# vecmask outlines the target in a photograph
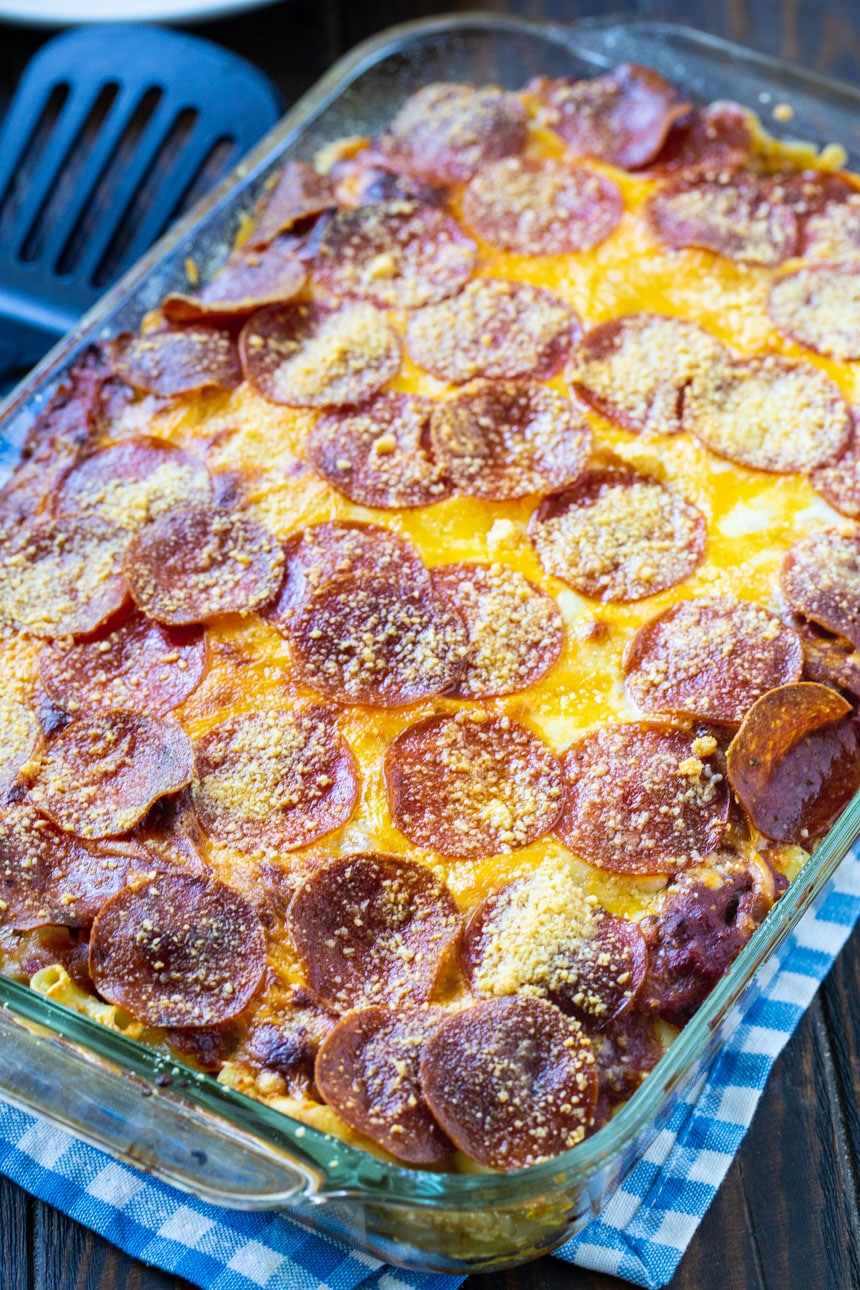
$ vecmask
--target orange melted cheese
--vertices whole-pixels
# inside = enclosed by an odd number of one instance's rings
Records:
[[[428,566],[457,561],[500,561],[555,597],[568,635],[560,660],[540,681],[519,693],[478,703],[439,697],[397,709],[344,708],[340,726],[360,769],[360,796],[349,822],[311,847],[276,858],[287,879],[315,858],[368,850],[420,858],[444,880],[464,912],[513,878],[556,856],[570,866],[585,891],[612,913],[635,917],[650,911],[666,879],[625,877],[598,870],[571,856],[562,843],[548,836],[521,850],[485,859],[452,859],[413,847],[392,823],[382,776],[382,757],[396,735],[424,716],[474,707],[512,718],[537,732],[557,754],[593,727],[640,716],[624,693],[621,664],[625,647],[640,626],[680,599],[703,595],[733,595],[778,608],[777,572],[785,552],[800,536],[843,521],[800,475],[773,475],[736,466],[710,453],[688,434],[646,437],[626,432],[587,410],[596,452],[605,451],[668,484],[701,511],[707,522],[707,552],[700,566],[681,585],[635,603],[599,605],[544,572],[526,532],[536,498],[496,503],[458,495],[416,510],[373,510],[350,503],[306,463],[303,444],[318,412],[273,405],[245,382],[237,390],[175,399],[135,429],[204,455],[211,472],[241,475],[248,511],[281,540],[312,524],[337,518],[387,525],[412,542]],[[702,250],[670,251],[660,244],[641,214],[655,182],[591,162],[621,188],[625,210],[618,229],[591,252],[534,257],[503,252],[481,241],[475,275],[525,281],[550,290],[575,309],[585,329],[630,312],[657,312],[694,319],[741,355],[776,353],[818,365],[836,382],[850,404],[860,399],[859,367],[829,361],[784,340],[769,322],[765,301],[775,270],[737,263]],[[228,716],[295,699],[319,698],[296,678],[287,641],[259,616],[217,618],[207,624],[210,663],[201,685],[175,714],[192,740]],[[210,838],[203,857],[228,884],[248,891],[255,883],[255,861]],[[404,346],[401,372],[388,388],[440,398],[455,390],[415,365]],[[267,1008],[276,1009],[279,991],[303,980],[285,935],[273,932],[269,952],[282,984],[267,995]],[[3,646],[3,666],[21,676],[33,676],[39,643],[16,639]],[[232,1070],[231,1082],[278,1104],[279,1081]],[[534,126],[527,154],[537,157],[564,155],[559,138]],[[291,1102],[287,1109],[355,1138],[327,1109]],[[797,848],[783,847],[781,865],[792,878],[805,856]],[[405,333],[406,311],[389,312],[397,329]],[[567,394],[563,374],[549,383]]]

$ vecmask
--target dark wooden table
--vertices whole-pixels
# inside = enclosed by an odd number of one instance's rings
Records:
[[[775,1068],[754,1123],[718,1195],[672,1282],[672,1290],[858,1290],[860,1277],[860,936],[854,936]],[[459,9],[513,10],[528,16],[561,19],[619,10],[684,22],[856,83],[860,80],[860,0],[675,0],[640,0],[636,3],[589,0],[516,0],[512,3],[446,0],[285,0],[258,11],[194,29],[258,62],[281,86],[288,101],[303,91],[347,48],[385,26],[419,16]],[[141,1265],[54,1210],[0,1178],[0,1290],[187,1290],[188,1282]],[[621,1282],[546,1259],[522,1269],[470,1281],[469,1290],[618,1290]],[[0,24],[0,103],[5,99],[27,60],[49,33]]]

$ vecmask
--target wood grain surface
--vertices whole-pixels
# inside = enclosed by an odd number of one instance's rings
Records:
[[[860,937],[854,936],[775,1067],[752,1128],[672,1282],[672,1290],[858,1290],[860,1275]],[[190,28],[247,56],[276,79],[289,102],[310,86],[338,55],[361,39],[389,25],[436,12],[481,8],[563,20],[620,10],[685,23],[860,84],[860,0],[646,0],[625,4],[587,0],[520,0],[515,3],[443,0],[285,0],[248,15]],[[189,1283],[138,1263],[0,1177],[0,1290],[183,1290]],[[547,1258],[512,1272],[469,1279],[466,1290],[618,1290],[622,1283]],[[0,107],[5,103],[26,62],[50,33],[0,24]]]

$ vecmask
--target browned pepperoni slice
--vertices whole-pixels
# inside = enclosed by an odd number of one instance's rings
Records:
[[[710,450],[738,464],[777,473],[807,472],[836,456],[847,441],[851,427],[850,412],[838,388],[821,370],[805,363],[794,362],[771,355],[735,360],[727,352],[722,361],[714,362],[696,374],[684,397],[684,424]]]
[[[684,1026],[711,992],[772,907],[775,891],[761,863],[752,868],[727,852],[706,868],[679,876],[666,891],[660,912],[643,919],[640,925],[649,947],[649,968],[637,1006],[643,1011],[658,1015],[674,1026]]]
[[[623,201],[617,185],[607,178],[585,167],[553,161],[510,157],[483,167],[470,183],[463,196],[462,212],[466,223],[484,240],[494,246],[528,255],[555,255],[589,250],[603,242],[619,224],[623,211]]]
[[[712,176],[743,167],[751,160],[755,146],[751,113],[739,104],[727,100],[714,102],[703,107],[697,107],[673,122],[661,149],[648,166],[649,171],[659,174],[706,174]]]
[[[159,863],[143,846],[127,841],[84,844],[80,839],[59,830],[31,806],[25,802],[7,808],[0,816],[0,923],[21,931],[49,924],[83,927],[89,926],[104,903],[128,882],[130,873],[149,874]]]
[[[342,158],[334,164],[330,172],[338,205],[352,209],[373,202],[396,200],[414,201],[433,206],[443,206],[447,195],[445,187],[436,186],[418,177],[397,173],[389,167],[383,154],[372,147],[367,147],[351,156]]]
[[[371,396],[399,371],[401,342],[383,314],[367,303],[333,311],[314,303],[266,307],[253,315],[240,334],[240,351],[245,375],[264,397],[273,403],[304,407],[358,404]]]
[[[597,1067],[599,1086],[599,1093],[592,1133],[609,1120],[615,1107],[628,1101],[650,1071],[664,1054],[664,1048],[655,1033],[653,1020],[631,1012],[625,1012],[605,1029],[591,1036]]]
[[[30,796],[36,806],[63,830],[89,839],[115,836],[131,829],[159,797],[176,792],[190,782],[194,765],[190,741],[177,724],[131,712],[116,711],[78,718],[50,741]]]
[[[146,393],[168,396],[188,394],[210,387],[230,390],[241,384],[242,374],[235,345],[227,333],[203,328],[168,329],[143,335],[122,335],[111,343],[111,354],[114,371],[131,386]]]
[[[545,571],[568,583],[582,594],[604,602],[640,600],[681,582],[693,572],[705,555],[706,523],[699,510],[653,478],[628,470],[603,469],[586,471],[570,489],[546,499],[533,515],[529,531]]]
[[[464,931],[461,954],[464,973],[474,994],[496,997],[523,992],[545,998],[565,1012],[577,1015],[584,1024],[602,1028],[631,1005],[642,983],[647,966],[647,950],[638,926],[591,903],[564,869],[544,866],[530,877],[516,881],[489,896],[473,912]]]
[[[353,521],[327,521],[302,530],[288,539],[285,550],[286,574],[279,597],[265,611],[280,632],[286,633],[298,607],[307,603],[328,582],[347,575],[376,575],[396,580],[405,578],[412,587],[427,582],[429,576],[417,552],[407,540],[389,528]]]
[[[441,1161],[454,1149],[437,1125],[420,1089],[419,1066],[426,1037],[446,1014],[442,1009],[408,1009],[395,1012],[385,1007],[375,1007],[347,1014],[321,1044],[315,1067],[316,1084],[324,1099],[350,1126],[371,1139],[399,1160],[409,1164],[429,1164]]]
[[[239,894],[213,878],[165,874],[142,886],[125,888],[105,904],[94,923],[90,943],[90,971],[98,993],[149,1025],[181,1028],[220,1025],[242,1011],[258,987],[265,968],[266,948],[263,928],[254,912]]]
[[[418,507],[429,505],[447,496],[450,490],[442,471],[425,447],[434,401],[411,395],[383,392],[363,407],[337,410],[321,417],[311,431],[307,443],[308,456],[314,468],[336,488],[356,504],[378,508]]]
[[[331,179],[317,171],[310,162],[299,160],[290,160],[285,164],[269,194],[253,231],[250,244],[254,248],[266,247],[279,235],[287,232],[299,224],[336,206]]]
[[[31,703],[27,701],[23,693],[14,687],[0,693],[0,802],[19,781],[22,771],[24,780],[36,770],[43,741],[43,731],[36,713]]]
[[[643,723],[610,725],[585,736],[568,750],[563,761],[567,789],[566,806],[556,830],[569,849],[599,868],[626,874],[650,874],[675,871],[699,864],[719,843],[727,824],[730,798],[714,737],[697,737],[691,731]]]
[[[797,618],[796,625],[802,641],[804,660],[803,679],[827,685],[847,692],[856,698],[860,698],[860,651],[843,637],[825,632],[813,624]]]
[[[481,87],[450,82],[427,85],[408,98],[377,143],[384,154],[397,167],[435,182],[446,183],[468,180],[484,164],[495,159],[520,153],[527,139],[527,114],[519,97],[491,86]]]
[[[682,404],[684,393],[695,375],[726,354],[717,338],[697,324],[684,319],[656,314],[640,313],[616,318],[598,326],[586,334],[572,356],[566,374],[575,394],[601,415],[634,433],[673,434],[683,431]]]
[[[781,278],[772,285],[769,296],[769,313],[776,328],[785,336],[819,353],[840,361],[860,359],[860,265],[822,265],[804,267]]]
[[[494,500],[516,498],[570,484],[579,474],[591,448],[591,433],[587,424],[577,415],[570,401],[557,391],[534,382],[497,381],[475,383],[451,399],[436,403],[430,425],[430,440],[441,468],[460,492]]]
[[[653,194],[647,205],[647,216],[657,236],[671,248],[699,247],[737,261],[770,266],[776,266],[797,253],[799,235],[797,218],[790,206],[778,201],[769,183],[744,175],[717,178],[681,179],[673,181]]]
[[[131,593],[138,606],[149,616],[169,625],[192,624],[223,613],[248,614],[274,597],[280,585],[284,566],[283,551],[275,538],[249,515],[231,514],[213,507],[191,507],[167,513],[135,535],[126,553],[124,567]]]
[[[289,909],[287,925],[309,988],[323,1003],[342,1012],[354,1007],[425,1002],[429,998],[452,951],[461,924],[452,894],[426,865],[400,857],[368,853],[345,856],[313,872],[296,892]]]
[[[681,101],[675,88],[652,69],[635,64],[620,64],[611,74],[587,80],[541,78],[528,87],[545,106],[547,124],[563,138],[571,152],[577,155],[588,155],[623,168],[634,169],[644,166],[658,154],[674,121],[687,112],[690,105]]]
[[[188,323],[203,320],[223,322],[248,314],[263,306],[291,300],[300,291],[306,279],[306,271],[296,252],[295,239],[283,238],[260,250],[246,250],[233,254],[220,272],[195,295],[176,293],[168,295],[162,303],[162,311],[169,322]]]
[[[322,1008],[308,990],[296,984],[285,1001],[280,991],[273,1007],[256,1013],[249,1032],[234,1060],[255,1070],[277,1074],[286,1081],[288,1094],[317,1099],[318,1094],[313,1085],[315,1059],[321,1043],[336,1024],[337,1016],[329,1010]]]
[[[206,466],[198,459],[166,442],[153,438],[133,438],[114,444],[95,453],[76,466],[66,477],[54,502],[54,510],[58,513],[89,512],[123,529],[135,531],[167,511],[182,506],[207,504],[212,498],[212,482]]]
[[[558,760],[549,748],[531,732],[506,717],[491,718],[481,714],[462,714],[455,716],[433,716],[415,724],[398,735],[386,754],[384,768],[390,808],[395,825],[416,845],[458,858],[491,856],[527,846],[553,827],[563,803],[563,780]]]
[[[407,704],[449,689],[459,679],[467,649],[466,636],[462,621],[436,598],[428,585],[405,586],[390,574],[380,575],[346,575],[328,581],[298,611],[288,627],[301,675],[309,685],[336,701],[386,707]]]
[[[792,609],[828,630],[847,639],[860,649],[860,533],[843,534],[835,530],[824,530],[812,534],[796,543],[785,558],[780,575],[782,590]]]
[[[757,829],[770,839],[807,847],[828,829],[860,785],[860,738],[850,704],[831,688],[807,681],[770,690],[749,710],[727,753],[728,774],[734,792]]]
[[[561,366],[570,348],[582,334],[579,320],[571,308],[552,293],[527,283],[492,279],[480,279],[470,282],[457,297],[421,309],[410,317],[407,333],[408,348],[416,362],[439,378],[460,384],[479,376],[498,378],[529,376],[541,379],[550,378]]]
[[[580,1142],[593,1118],[597,1095],[597,1077],[592,1053],[576,1022],[540,999],[517,996],[484,1001],[447,1017],[426,1041],[420,1068],[421,1086],[436,1121],[466,1155],[494,1169],[509,1170],[525,1167],[559,1154]]]
[[[860,254],[860,192],[853,189],[844,200],[829,202],[819,211],[815,212],[804,221],[804,238],[803,253],[805,257],[834,262],[856,260]]]
[[[852,425],[848,441],[838,457],[815,468],[810,475],[812,485],[833,507],[844,515],[854,519],[860,518],[860,438],[857,433],[856,416],[852,416]]]
[[[209,729],[195,744],[194,802],[203,826],[221,840],[243,852],[288,851],[303,847],[344,824],[354,809],[359,786],[354,758],[338,731],[336,717],[318,706],[295,710],[267,709],[234,716]]]
[[[338,212],[326,226],[320,240],[315,261],[315,275],[334,295],[364,298],[384,308],[414,308],[437,302],[458,291],[470,277],[476,260],[476,247],[450,216],[430,205],[392,199]]]
[[[40,637],[54,637],[92,632],[127,601],[128,588],[120,566],[128,535],[122,530],[95,517],[75,515],[47,519],[0,533],[0,617],[28,634]]]
[[[98,635],[70,644],[51,644],[44,647],[39,658],[40,681],[49,697],[67,712],[125,709],[155,716],[163,715],[179,706],[196,688],[202,677],[206,662],[206,649],[204,635],[199,630],[170,630],[148,620],[142,614],[133,614],[117,626],[102,630]]]
[[[460,563],[437,566],[432,572],[433,588],[464,621],[469,638],[464,669],[453,692],[463,698],[485,698],[517,692],[533,684],[557,662],[565,642],[564,622],[554,601],[522,575],[507,566]]]
[[[680,602],[644,626],[631,641],[625,656],[624,669],[627,690],[634,703],[644,712],[655,714],[688,714],[716,722],[739,723],[749,707],[769,689],[799,680],[804,663],[800,636],[761,605],[724,597]]]

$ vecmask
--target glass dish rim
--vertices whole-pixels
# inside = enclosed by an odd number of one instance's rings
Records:
[[[387,1162],[232,1089],[41,995],[30,988],[0,975],[0,1008],[115,1065],[128,1075],[153,1081],[168,1068],[183,1079],[182,1100],[203,1116],[213,1114],[281,1155],[288,1168],[291,1156],[323,1179],[321,1185],[303,1193],[308,1199],[355,1195],[408,1205],[490,1204],[542,1195],[575,1177],[593,1174],[654,1122],[667,1096],[708,1048],[721,1021],[822,890],[860,834],[860,792],[821,841],[815,853],[688,1024],[630,1100],[597,1133],[558,1157],[506,1174],[436,1173]],[[701,48],[748,61],[777,77],[797,79],[812,90],[834,92],[860,103],[859,90],[688,26],[621,13],[567,23],[538,21],[513,15],[469,11],[414,20],[385,29],[339,58],[231,174],[177,223],[84,317],[0,405],[0,427],[32,400],[37,407],[74,353],[101,336],[105,318],[192,230],[240,185],[246,185],[288,147],[293,138],[362,73],[401,49],[405,41],[470,30],[518,32],[558,43],[574,52],[578,35],[617,27],[685,36]],[[583,56],[608,66],[613,60],[588,47],[586,38]]]

